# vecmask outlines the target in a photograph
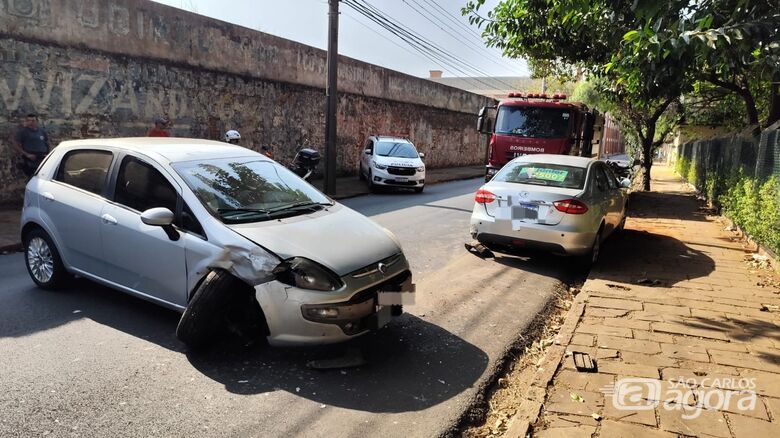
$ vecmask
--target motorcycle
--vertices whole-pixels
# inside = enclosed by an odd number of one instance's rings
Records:
[[[314,172],[321,158],[320,153],[316,150],[308,148],[303,148],[297,152],[291,164],[287,166],[291,171],[303,179],[308,180]]]

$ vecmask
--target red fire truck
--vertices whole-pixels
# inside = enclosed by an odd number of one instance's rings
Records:
[[[551,95],[534,93],[510,93],[507,99],[503,99],[495,106],[484,107],[480,110],[477,127],[478,131],[484,134],[491,134],[488,149],[486,172],[486,180],[490,179],[502,166],[517,156],[540,153],[590,156],[595,121],[597,117],[596,111],[590,110],[582,103],[566,102],[566,95],[560,94]],[[489,117],[489,110],[495,110],[495,118]]]

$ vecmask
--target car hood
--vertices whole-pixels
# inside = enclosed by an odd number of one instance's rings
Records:
[[[340,204],[315,213],[272,221],[243,224],[226,224],[229,228],[284,259],[295,257],[304,257],[319,263],[341,276],[401,252],[401,248],[391,233],[366,217]]]
[[[423,166],[423,161],[419,158],[407,158],[389,157],[375,156],[374,159],[375,162],[382,165],[402,167],[418,167]]]

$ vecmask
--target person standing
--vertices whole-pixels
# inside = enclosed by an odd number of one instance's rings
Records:
[[[28,179],[32,177],[35,172],[42,161],[48,153],[50,149],[48,136],[45,130],[39,126],[38,116],[33,113],[29,113],[26,117],[22,127],[18,131],[16,137],[16,141],[12,143],[15,149],[21,153],[23,160],[23,165],[22,169]]]
[[[148,137],[171,137],[167,129],[168,125],[168,121],[164,118],[160,117],[156,117],[154,120],[154,127],[149,130],[147,134]]]

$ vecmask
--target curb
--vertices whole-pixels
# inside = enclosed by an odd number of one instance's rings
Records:
[[[525,438],[532,425],[536,423],[542,411],[547,394],[547,388],[558,370],[565,356],[566,350],[584,311],[589,295],[584,289],[587,284],[587,279],[581,291],[575,298],[555,339],[554,344],[550,347],[546,356],[534,375],[525,403],[521,404],[514,416],[509,421],[509,426],[502,436],[508,438]]]
[[[18,252],[22,250],[22,244],[20,243],[14,243],[12,244],[4,245],[0,246],[0,253],[9,253]]]
[[[492,361],[489,371],[474,397],[466,402],[466,406],[451,427],[449,431],[442,435],[447,437],[454,436],[461,436],[457,433],[469,424],[469,413],[475,410],[482,410],[487,403],[492,389],[496,387],[499,379],[506,371],[507,367],[515,358],[515,354],[530,344],[529,339],[525,337],[530,334],[532,339],[537,330],[541,329],[547,316],[554,308],[555,297],[552,293],[544,304],[543,309],[518,333],[518,337],[504,349],[501,355]],[[512,420],[517,417],[518,413],[508,421],[510,429]],[[523,433],[522,438],[526,438]]]

